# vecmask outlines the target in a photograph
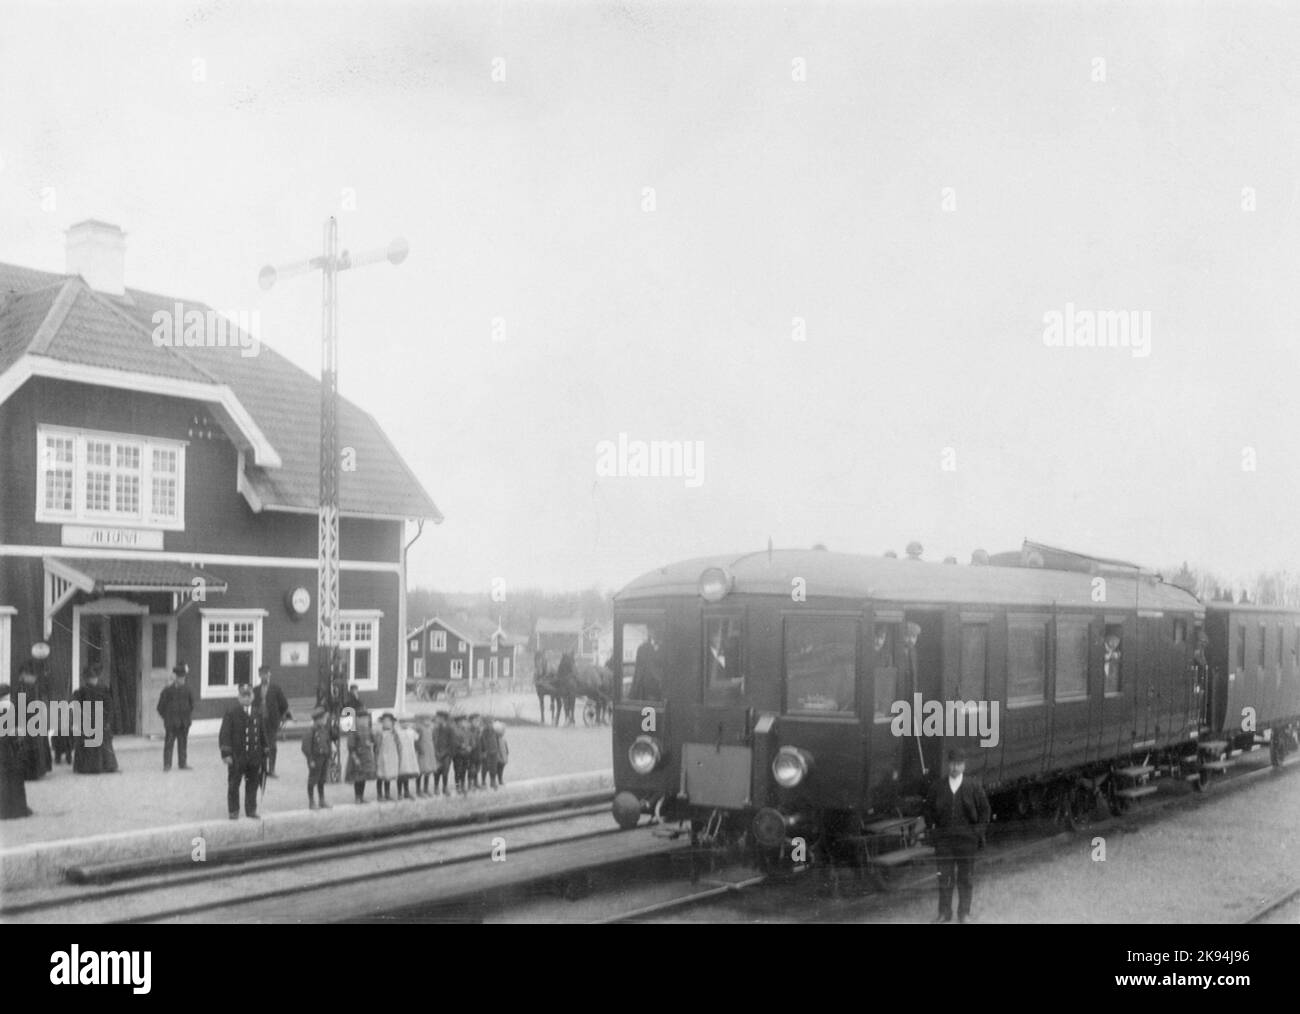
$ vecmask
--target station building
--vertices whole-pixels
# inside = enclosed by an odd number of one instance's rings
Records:
[[[241,684],[266,663],[290,700],[316,697],[320,381],[198,302],[125,287],[124,234],[115,226],[88,220],[68,229],[67,271],[61,274],[0,263],[0,681],[12,682],[20,664],[37,654],[55,695],[70,695],[92,663],[101,663],[118,712],[118,733],[160,732],[155,705],[175,663],[187,662],[196,703],[194,732],[213,730]],[[443,520],[434,503],[370,415],[340,396],[338,443],[351,456],[340,477],[340,645],[347,672],[369,707],[394,707],[404,686],[405,560],[408,520]],[[172,341],[159,322],[201,329]]]

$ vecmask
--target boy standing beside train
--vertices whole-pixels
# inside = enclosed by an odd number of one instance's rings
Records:
[[[939,779],[930,792],[926,816],[932,829],[938,867],[939,893],[939,912],[935,922],[944,923],[951,922],[953,885],[955,878],[959,897],[958,922],[965,923],[970,917],[976,851],[983,846],[991,814],[990,806],[982,785],[977,780],[965,778],[965,754],[961,749],[955,748],[948,752],[948,777]]]

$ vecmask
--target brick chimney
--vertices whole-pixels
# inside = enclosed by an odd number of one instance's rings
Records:
[[[72,225],[66,232],[67,273],[81,276],[93,290],[118,296],[124,295],[124,261],[125,235],[118,226],[89,219]]]

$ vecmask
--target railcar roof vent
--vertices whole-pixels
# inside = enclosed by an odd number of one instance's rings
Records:
[[[989,554],[983,549],[976,549],[972,554],[970,564],[974,566],[984,566],[989,565],[990,561]]]
[[[920,560],[923,552],[923,545],[917,541],[911,541],[906,548],[906,552],[909,559],[914,560]]]

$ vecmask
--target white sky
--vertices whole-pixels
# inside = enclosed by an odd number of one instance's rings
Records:
[[[264,340],[314,372],[319,360],[319,282],[307,277],[260,292],[258,268],[318,252],[323,219],[339,213],[344,245],[360,251],[406,235],[411,257],[342,277],[341,389],[378,418],[448,518],[416,544],[410,581],[447,588],[618,586],[645,570],[687,555],[815,544],[875,554],[919,539],[930,559],[1017,547],[1024,536],[1157,566],[1184,559],[1234,575],[1300,564],[1297,332],[1300,254],[1300,7],[1268,4],[714,4],[158,3],[30,4],[5,0],[0,58],[0,260],[62,271],[64,228],[92,216],[127,230],[127,284],[260,313]],[[705,481],[597,477],[595,446],[623,432],[632,439],[704,441]],[[1151,352],[1044,347],[1044,313],[1078,309],[1151,311]],[[807,341],[791,340],[792,318],[806,319]],[[642,188],[655,187],[656,210],[642,211]],[[495,317],[506,319],[506,341],[491,341]],[[356,210],[341,210],[343,188],[356,190]],[[943,448],[954,448],[957,470],[942,471]],[[793,59],[806,60],[806,81],[792,81]]]

